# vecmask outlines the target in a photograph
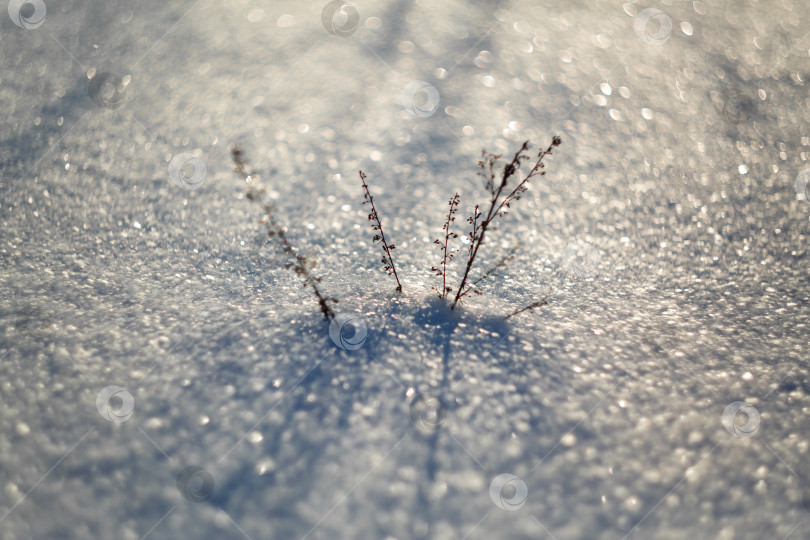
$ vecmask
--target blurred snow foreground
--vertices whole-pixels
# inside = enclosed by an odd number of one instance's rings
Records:
[[[0,156],[2,291],[0,303],[0,539],[147,538],[557,539],[806,538],[810,534],[808,436],[808,155],[810,14],[806,2],[720,1],[433,2],[409,0],[333,2],[12,0],[0,26],[0,93],[5,117]],[[520,242],[516,258],[452,313],[436,297],[436,247],[450,196],[458,192],[462,219],[487,196],[474,167],[482,148],[510,156],[525,139],[544,146],[558,133],[565,140],[543,176],[486,239],[480,269]],[[324,293],[339,299],[331,328],[266,231],[229,162],[232,143],[245,150],[294,247],[313,261]],[[366,171],[386,232],[395,244],[402,295],[382,270],[363,209],[359,169]],[[541,297],[551,287],[550,305],[503,320],[503,316]],[[448,264],[448,281],[458,283],[464,258]]]

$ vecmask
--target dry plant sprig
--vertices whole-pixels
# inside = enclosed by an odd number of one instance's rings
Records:
[[[527,190],[529,180],[536,176],[545,175],[545,171],[541,171],[545,166],[543,159],[547,156],[552,154],[553,148],[559,146],[562,142],[560,137],[554,136],[550,145],[544,150],[538,152],[535,164],[523,180],[519,182],[508,194],[504,196],[510,178],[516,174],[523,161],[528,161],[530,157],[528,153],[529,141],[525,142],[515,154],[511,161],[505,165],[500,180],[496,180],[495,165],[501,156],[482,151],[482,158],[478,163],[480,170],[479,175],[485,179],[485,185],[490,193],[490,206],[486,214],[481,214],[476,206],[472,217],[467,220],[473,227],[470,236],[471,243],[467,262],[463,276],[452,304],[451,309],[471,290],[466,285],[474,262],[485,237],[487,230],[496,219],[507,212],[513,202],[520,199]]]
[[[321,279],[313,276],[310,271],[311,265],[306,257],[299,255],[292,246],[286,236],[284,228],[277,222],[274,216],[272,207],[264,202],[261,193],[256,187],[253,181],[252,175],[247,166],[247,162],[242,151],[236,148],[232,148],[232,157],[234,164],[234,171],[247,183],[248,189],[246,196],[248,200],[254,201],[261,206],[265,214],[262,222],[266,228],[268,237],[278,239],[285,254],[295,259],[295,263],[287,263],[286,268],[292,268],[295,273],[303,278],[303,286],[311,288],[317,299],[322,313],[328,323],[334,319],[335,315],[330,305],[338,303],[337,299],[325,296],[317,285],[321,283]]]
[[[517,250],[521,246],[520,242],[509,250],[509,252],[500,259],[497,264],[490,268],[486,273],[471,284],[467,290],[479,295],[482,294],[480,290],[476,288],[477,284],[484,280],[498,269],[506,267],[513,259]]]
[[[397,282],[396,292],[402,292],[402,286],[395,269],[393,257],[391,253],[395,248],[394,244],[388,244],[385,237],[380,219],[374,204],[373,199],[369,191],[369,187],[365,181],[367,177],[361,170],[359,173],[364,191],[364,205],[368,203],[371,207],[371,211],[368,215],[368,220],[372,222],[371,229],[380,233],[374,235],[372,243],[380,243],[383,251],[383,255],[381,262],[384,266],[384,270],[390,275],[394,276]]]
[[[435,266],[430,269],[435,272],[437,276],[442,276],[442,290],[435,289],[439,294],[440,298],[446,298],[447,294],[452,291],[452,287],[446,286],[446,281],[447,263],[452,260],[454,256],[459,250],[457,249],[448,251],[449,239],[458,239],[458,234],[450,232],[450,224],[455,221],[455,214],[458,208],[460,201],[460,197],[457,192],[449,201],[449,212],[447,216],[447,220],[442,229],[445,233],[445,238],[443,243],[439,238],[433,242],[441,247],[443,254],[441,264],[440,262],[441,270]]]
[[[509,318],[525,311],[533,311],[535,308],[543,306],[548,305],[547,300],[551,292],[551,287],[548,294],[543,298],[537,301],[532,303],[527,306],[516,311],[506,316],[505,319]]]

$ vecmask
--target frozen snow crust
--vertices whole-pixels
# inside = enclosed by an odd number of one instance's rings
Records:
[[[804,186],[808,142],[809,8],[802,2],[494,2],[356,1],[350,8],[325,2],[188,1],[90,2],[44,0],[44,20],[36,3],[8,6],[22,17],[0,21],[0,98],[4,113],[0,159],[0,258],[0,539],[395,539],[805,538],[810,534],[807,343],[808,204]],[[436,296],[437,239],[452,194],[462,196],[457,229],[486,194],[474,167],[483,147],[510,156],[525,139],[546,146],[555,133],[563,138],[542,179],[514,206],[482,249],[480,272],[520,241],[519,255],[452,314]],[[324,292],[339,299],[337,335],[259,224],[260,213],[231,169],[229,144],[243,148],[295,246],[313,260]],[[401,295],[379,266],[357,172],[365,170],[405,287]],[[542,297],[551,288],[550,305],[503,321],[502,316]],[[465,250],[462,243],[449,280],[457,284]]]

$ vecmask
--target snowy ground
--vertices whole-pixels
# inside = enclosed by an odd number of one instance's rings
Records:
[[[810,8],[799,0],[696,2],[674,0],[636,4],[601,0],[477,2],[358,1],[331,16],[327,1],[76,1],[14,2],[0,24],[0,100],[4,113],[0,162],[2,276],[0,282],[0,539],[146,538],[359,539],[440,539],[805,538],[810,535],[807,265],[810,209],[804,193],[810,135]],[[546,146],[556,133],[564,144],[548,161],[548,173],[514,208],[485,247],[483,267],[522,241],[516,260],[451,317],[434,297],[436,245],[450,196],[459,191],[463,219],[486,195],[474,167],[482,148],[512,154],[524,139]],[[257,223],[260,214],[231,170],[229,144],[244,148],[296,246],[316,261],[324,292],[341,300],[336,311],[354,319],[359,348],[334,342],[316,304]],[[377,262],[356,173],[366,170],[405,285],[401,297]],[[550,306],[503,321],[502,316],[542,297],[551,286]],[[463,258],[450,271],[456,284]]]

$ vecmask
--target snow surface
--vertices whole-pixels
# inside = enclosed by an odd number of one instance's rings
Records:
[[[321,21],[327,1],[47,1],[47,18],[38,22],[35,6],[11,2],[24,19],[0,21],[0,100],[4,113],[0,158],[2,286],[0,305],[0,540],[73,538],[436,539],[806,538],[810,535],[807,340],[809,206],[801,189],[809,151],[810,8],[799,0],[652,1],[643,5],[601,0],[476,2],[356,1],[358,29],[348,7],[335,14],[336,36]],[[486,196],[474,167],[482,147],[511,155],[525,139],[546,146],[555,133],[564,143],[548,160],[548,172],[503,220],[482,253],[482,269],[520,241],[517,259],[453,314],[434,298],[436,245],[450,196],[460,192],[462,219]],[[229,144],[245,149],[294,245],[313,259],[325,293],[338,298],[346,349],[337,346],[315,303],[257,223],[260,213],[231,169]],[[405,287],[401,296],[379,266],[356,172],[365,169]],[[202,185],[190,191],[168,166],[182,154],[195,154],[206,167]],[[106,72],[120,78],[126,96],[88,91]],[[733,402],[747,402],[749,431],[739,430],[745,414],[725,426],[721,415]],[[544,296],[551,287],[550,305],[503,321],[502,316]],[[427,88],[410,102],[405,89]],[[462,255],[450,269],[457,284]]]

